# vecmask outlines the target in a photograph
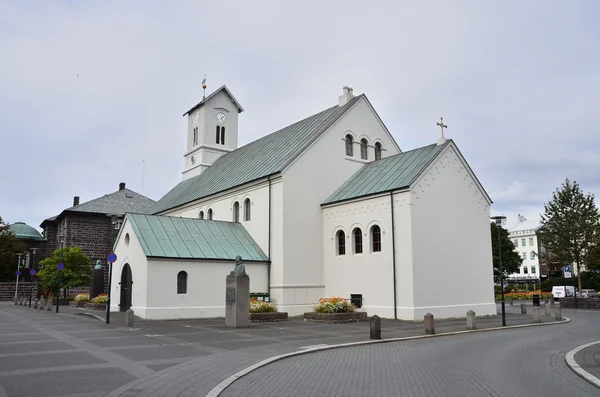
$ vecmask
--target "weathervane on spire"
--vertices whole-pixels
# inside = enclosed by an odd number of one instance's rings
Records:
[[[206,74],[204,74],[204,78],[202,82],[203,94],[203,101],[205,98],[205,91],[207,86],[206,83]]]

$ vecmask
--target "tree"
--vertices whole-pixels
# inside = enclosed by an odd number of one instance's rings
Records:
[[[592,260],[598,248],[598,234],[600,226],[600,215],[596,206],[593,194],[584,194],[575,180],[571,183],[567,177],[561,188],[557,188],[553,194],[552,200],[544,205],[545,212],[541,217],[541,227],[543,231],[543,240],[548,252],[549,260],[554,263],[558,263],[562,265],[570,265],[575,264],[578,276],[578,288],[581,292],[581,266],[588,260]]]
[[[495,282],[500,282],[500,272],[499,265],[500,261],[498,243],[498,230],[500,230],[500,237],[503,274],[503,280],[506,280],[507,276],[518,271],[522,263],[522,258],[514,249],[514,243],[510,240],[508,231],[502,227],[498,228],[495,222],[491,222],[492,251],[494,271],[494,278]]]
[[[90,284],[92,272],[92,268],[90,264],[90,260],[86,255],[82,253],[79,247],[62,248],[62,262],[64,265],[62,272],[60,283],[60,287],[65,289],[86,286]],[[57,266],[60,262],[61,250],[60,248],[54,251],[52,256],[39,262],[44,267],[38,273],[42,287],[44,291],[52,292],[53,296],[57,296],[59,287],[59,271]]]
[[[17,269],[17,253],[23,253],[25,249],[23,242],[17,239],[14,234],[10,230],[9,225],[4,222],[0,216],[0,281],[12,281],[16,278],[15,273]]]

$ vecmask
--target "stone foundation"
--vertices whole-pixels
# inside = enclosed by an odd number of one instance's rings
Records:
[[[250,313],[249,318],[251,323],[262,322],[285,321],[288,319],[288,312],[270,312],[268,313]]]
[[[589,298],[577,298],[577,308],[590,309],[595,309],[600,310],[600,298],[591,297]],[[575,308],[575,298],[560,298],[558,300],[562,308]]]
[[[308,321],[324,323],[350,323],[368,321],[367,312],[336,313],[318,313],[311,312],[307,313],[304,313],[304,320]]]

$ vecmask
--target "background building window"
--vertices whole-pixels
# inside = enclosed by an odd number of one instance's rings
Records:
[[[362,241],[362,232],[359,228],[355,228],[353,232],[354,246],[354,253],[356,254],[360,254],[363,252]]]
[[[340,230],[336,233],[336,251],[337,255],[345,255],[345,235],[344,231]]]
[[[251,219],[251,202],[249,198],[246,198],[244,202],[244,220],[246,221],[250,221]]]
[[[536,274],[536,268],[535,266],[531,266],[531,272],[532,274]]]
[[[523,274],[528,274],[528,269],[526,265],[524,268],[523,266]]]
[[[534,241],[533,241],[534,239],[533,238],[529,238],[529,245],[532,246],[534,245]]]
[[[380,252],[381,250],[381,231],[379,226],[374,224],[371,228],[372,251],[373,252]]]
[[[530,253],[530,259],[533,260],[535,259],[535,254],[532,250]]]
[[[528,253],[524,252],[522,254],[522,259],[525,260],[527,259],[527,254]]]
[[[207,213],[207,218],[208,220],[212,220],[213,218],[213,210],[211,209],[209,209]]]
[[[522,239],[522,246],[526,246],[526,239]]]
[[[353,156],[353,139],[351,135],[347,135],[345,139],[346,139],[345,145],[346,151],[346,156]]]
[[[518,247],[518,241],[516,238],[514,241],[513,239],[513,243],[515,247]]]
[[[178,272],[177,281],[177,293],[180,294],[186,294],[187,292],[187,272],[183,271]]]
[[[368,159],[368,151],[367,153],[368,148],[368,144],[367,140],[363,138],[361,141],[361,159]]]

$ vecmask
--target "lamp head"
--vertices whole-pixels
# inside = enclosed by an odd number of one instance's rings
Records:
[[[506,218],[506,216],[493,216],[495,217],[491,217],[491,219],[495,220],[497,226],[501,226],[503,222]]]

